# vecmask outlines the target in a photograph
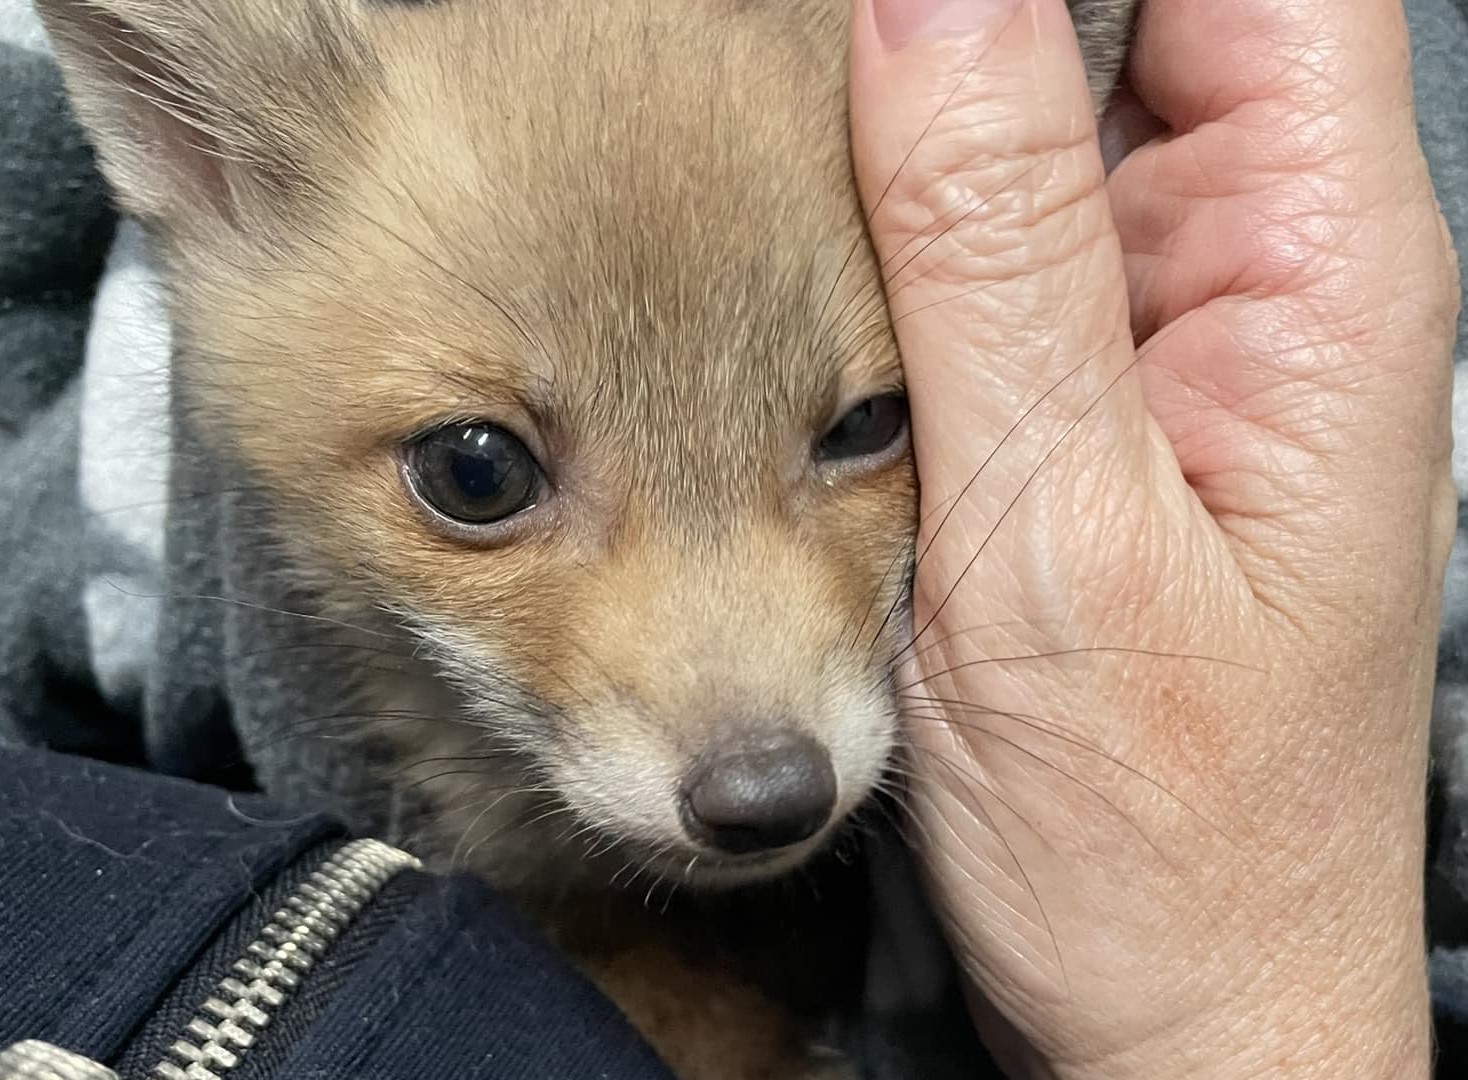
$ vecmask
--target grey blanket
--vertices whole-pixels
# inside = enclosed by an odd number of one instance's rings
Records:
[[[81,135],[71,118],[45,41],[26,0],[0,0],[0,741],[45,744],[211,781],[241,785],[263,780],[274,792],[333,806],[361,828],[393,832],[397,808],[380,808],[370,759],[345,755],[329,733],[351,719],[331,696],[330,669],[341,653],[340,629],[291,614],[303,608],[262,554],[250,490],[235,477],[215,474],[170,400],[168,330],[140,234],[132,223],[116,221]],[[1461,527],[1447,582],[1435,722],[1436,777],[1429,873],[1434,994],[1443,1028],[1468,1024],[1468,329],[1460,325],[1454,412]],[[1468,0],[1410,0],[1422,135],[1450,224],[1468,263]],[[1443,1062],[1446,1075],[1468,1075],[1468,1059]]]

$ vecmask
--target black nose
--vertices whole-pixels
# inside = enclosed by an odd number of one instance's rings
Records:
[[[740,854],[776,849],[792,845],[817,833],[830,817],[836,801],[837,784],[828,753],[813,737],[792,733],[780,733],[716,747],[706,752],[684,780],[681,807],[684,825],[692,837],[725,853]]]

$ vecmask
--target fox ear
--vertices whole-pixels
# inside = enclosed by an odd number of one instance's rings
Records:
[[[153,222],[180,214],[212,213],[232,223],[260,211],[278,209],[315,188],[312,165],[327,144],[349,128],[346,113],[376,70],[347,0],[305,0],[290,5],[261,0],[36,0],[36,7],[49,32],[77,114],[96,147],[102,169],[126,211]]]

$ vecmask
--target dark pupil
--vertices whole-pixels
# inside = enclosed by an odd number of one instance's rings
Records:
[[[851,410],[830,431],[821,442],[821,450],[824,456],[831,458],[841,458],[875,454],[891,445],[902,432],[907,420],[906,402],[902,395],[892,394],[869,398]]]
[[[488,442],[489,436],[481,434],[477,444],[468,452],[454,452],[450,462],[450,471],[454,481],[464,495],[471,499],[478,500],[493,498],[501,494],[512,463],[510,455],[504,453],[501,446]]]
[[[478,424],[443,429],[426,436],[417,444],[413,457],[413,471],[421,496],[442,514],[460,521],[483,524],[499,520],[526,508],[533,501],[539,478],[538,467],[527,449],[511,434],[492,425]]]

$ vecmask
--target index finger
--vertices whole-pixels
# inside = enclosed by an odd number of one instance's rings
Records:
[[[1153,448],[1135,379],[1126,374],[1133,360],[1120,255],[1107,207],[1091,99],[1074,30],[1064,0],[979,0],[927,5],[890,0],[857,2],[852,44],[851,117],[854,162],[887,292],[911,398],[915,448],[926,502],[967,490],[966,507],[980,517],[995,518],[1029,474],[1037,457],[1054,448],[1083,412],[1088,422],[1068,442],[1097,437],[1124,460],[1148,455]],[[1024,415],[1011,452],[986,460],[1002,445]],[[985,459],[985,483],[969,490],[971,469]],[[925,9],[930,20],[921,27],[894,24],[899,16],[913,24]]]

